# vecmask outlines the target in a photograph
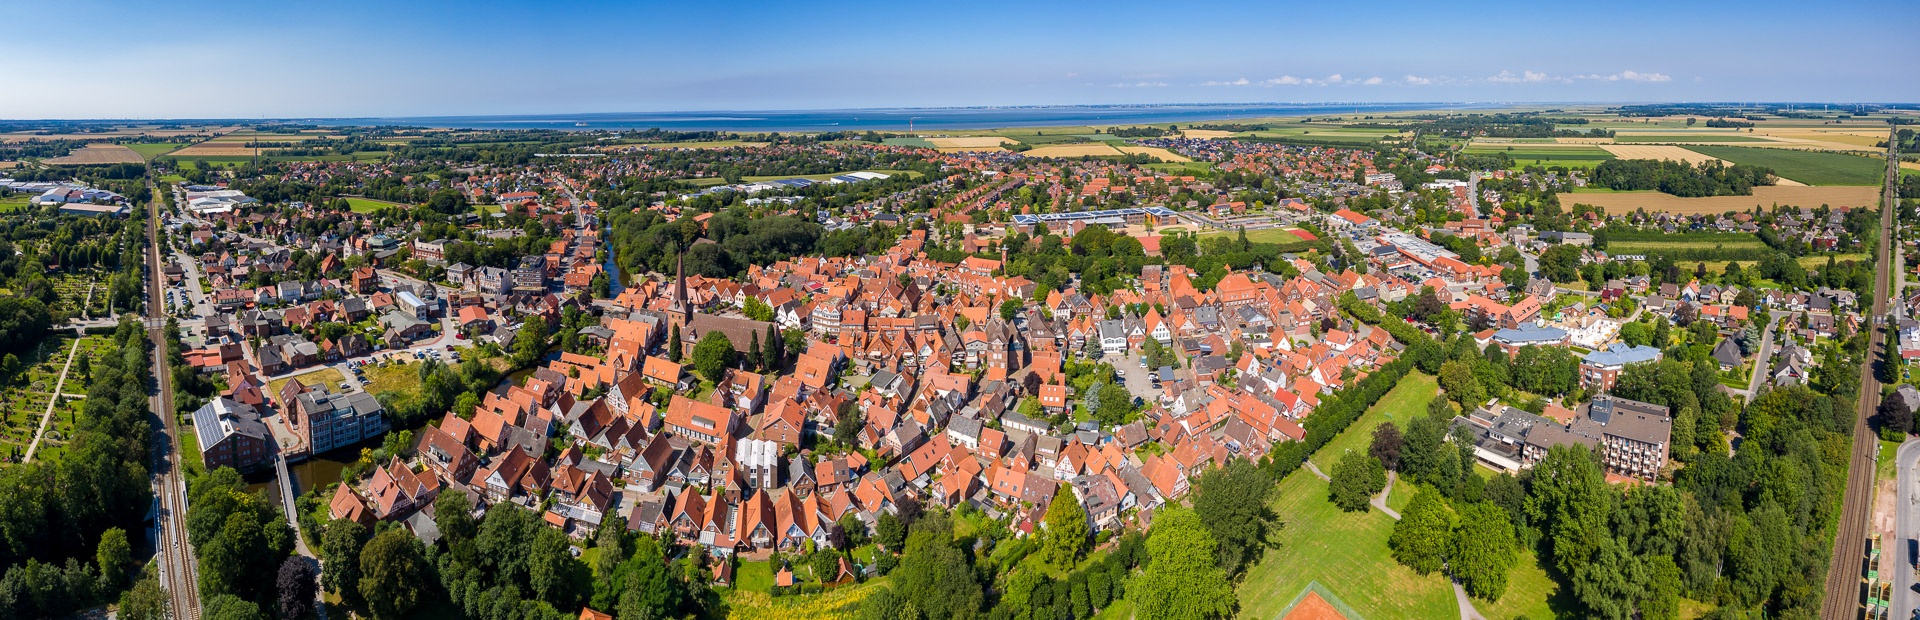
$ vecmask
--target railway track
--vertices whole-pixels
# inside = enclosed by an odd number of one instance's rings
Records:
[[[1867,423],[1881,401],[1881,385],[1874,370],[1874,362],[1886,353],[1883,322],[1887,315],[1887,302],[1891,289],[1891,243],[1894,236],[1897,206],[1895,191],[1899,178],[1897,137],[1890,129],[1887,156],[1888,166],[1883,190],[1881,233],[1877,244],[1875,286],[1871,313],[1868,318],[1869,344],[1867,359],[1861,368],[1860,397],[1853,433],[1853,446],[1840,520],[1837,527],[1821,614],[1822,620],[1857,620],[1863,616],[1866,590],[1865,575],[1867,568],[1867,537],[1873,500],[1877,442]]]
[[[197,569],[185,523],[187,508],[178,437],[180,430],[174,411],[173,386],[166,356],[164,286],[162,255],[163,235],[158,213],[164,203],[158,195],[159,190],[149,178],[149,186],[154,188],[155,197],[148,210],[148,243],[147,272],[149,289],[145,321],[148,336],[152,343],[153,372],[157,386],[152,396],[153,410],[160,422],[155,438],[154,481],[158,504],[156,519],[159,525],[157,540],[161,569],[170,601],[170,617],[176,620],[196,620],[201,616],[197,588]]]

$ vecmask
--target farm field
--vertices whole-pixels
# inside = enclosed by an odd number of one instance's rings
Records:
[[[126,146],[140,155],[143,159],[150,160],[161,155],[177,149],[185,145],[185,143],[135,143]]]
[[[926,138],[910,137],[895,137],[883,139],[882,143],[887,145],[926,148],[936,148],[933,142]]]
[[[89,144],[84,147],[76,150],[65,156],[47,159],[44,163],[59,165],[98,165],[124,163],[139,163],[145,161],[139,153],[125,146],[109,144]]]
[[[1017,142],[1012,139],[998,136],[977,136],[975,137],[952,137],[926,138],[925,140],[935,147],[945,149],[994,149],[1004,145]]]
[[[264,150],[257,147],[249,146],[247,142],[221,142],[217,140],[193,144],[172,153],[173,157],[186,158],[200,158],[242,156],[250,157],[257,154],[263,154]]]
[[[1702,134],[1674,135],[1654,134],[1616,135],[1613,141],[1617,143],[1667,143],[1690,142],[1771,142],[1765,138],[1727,133],[1729,134]]]
[[[1147,168],[1172,175],[1184,175],[1201,176],[1211,173],[1215,162],[1187,162],[1185,163],[1174,163],[1144,164]]]
[[[1065,144],[1042,146],[1034,148],[1024,153],[1027,157],[1055,157],[1059,158],[1092,157],[1117,157],[1123,154],[1107,143],[1079,143],[1077,144]]]
[[[1140,154],[1159,158],[1163,161],[1179,163],[1192,161],[1188,158],[1172,152],[1164,148],[1143,146],[1125,145],[1115,145],[1117,149],[1126,154]]]
[[[765,146],[767,142],[754,142],[738,140],[720,140],[716,141],[696,141],[661,143],[646,143],[638,145],[649,148],[677,148],[710,149],[737,147],[754,147]]]
[[[1696,146],[1692,150],[1734,163],[1764,166],[1772,169],[1779,176],[1815,186],[1847,185],[1878,185],[1882,179],[1886,164],[1884,159],[1856,155],[1788,149],[1769,149],[1727,146]]]
[[[1510,146],[1480,145],[1476,143],[1461,152],[1467,155],[1484,155],[1505,154],[1515,160],[1515,167],[1542,166],[1591,167],[1615,158],[1613,154],[1600,147],[1585,145],[1522,145]]]
[[[1696,164],[1720,160],[1679,146],[1661,145],[1607,145],[1600,147],[1620,159],[1647,160],[1670,160]]]
[[[1755,207],[1770,208],[1775,204],[1813,207],[1823,204],[1835,207],[1870,207],[1877,204],[1879,191],[1877,187],[1855,186],[1810,187],[1777,185],[1754,187],[1752,196],[1723,196],[1692,198],[1681,198],[1654,191],[1560,193],[1558,197],[1562,205],[1586,204],[1602,208],[1611,214],[1629,213],[1642,208],[1651,213],[1661,211],[1677,214],[1708,214],[1747,210]]]
[[[0,212],[5,212],[28,207],[30,203],[32,196],[24,194],[16,194],[4,197],[0,197]]]

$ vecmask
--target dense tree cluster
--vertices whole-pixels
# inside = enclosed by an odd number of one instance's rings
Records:
[[[1697,164],[1671,160],[1614,159],[1603,162],[1593,170],[1592,182],[1602,187],[1621,191],[1640,190],[1654,190],[1680,197],[1694,197],[1740,195],[1750,195],[1754,186],[1774,185],[1773,171],[1769,168],[1740,164],[1728,166],[1716,161]]]
[[[112,345],[97,352],[89,363],[93,377],[76,430],[60,459],[13,465],[0,470],[0,568],[0,619],[58,616],[108,600],[128,585],[129,556],[126,532],[142,531],[140,520],[153,500],[146,469],[150,436],[146,388],[151,376],[145,330],[137,319],[124,320],[112,336]]]

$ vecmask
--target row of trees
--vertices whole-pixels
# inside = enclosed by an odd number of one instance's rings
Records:
[[[1606,188],[1623,191],[1654,190],[1681,197],[1695,197],[1737,195],[1750,195],[1754,186],[1774,185],[1773,171],[1769,168],[1741,164],[1725,165],[1717,161],[1702,162],[1698,164],[1670,160],[1613,159],[1603,162],[1594,168],[1592,182]]]

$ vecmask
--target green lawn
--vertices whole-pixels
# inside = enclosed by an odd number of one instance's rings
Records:
[[[1401,426],[1404,433],[1405,426],[1415,417],[1425,415],[1428,402],[1437,397],[1438,387],[1435,377],[1416,371],[1408,375],[1349,427],[1314,454],[1311,459],[1321,470],[1330,474],[1335,464],[1349,451],[1366,452],[1370,445],[1374,428],[1384,422],[1391,421]]]
[[[22,193],[17,193],[4,197],[0,197],[0,212],[10,211],[27,208],[29,206],[32,196]]]
[[[1145,164],[1146,168],[1174,176],[1199,176],[1211,173],[1215,162],[1191,162],[1177,163],[1163,163]]]
[[[1881,183],[1886,167],[1885,159],[1858,155],[1789,149],[1725,146],[1690,146],[1690,150],[1739,164],[1763,166],[1773,169],[1779,176],[1811,185],[1877,185]]]
[[[403,210],[410,209],[408,205],[379,200],[354,197],[342,198],[347,201],[353,213],[371,213],[383,209],[396,207]]]
[[[1562,593],[1559,584],[1552,580],[1543,564],[1531,549],[1519,552],[1519,560],[1508,576],[1508,587],[1499,600],[1491,602],[1473,598],[1475,609],[1489,620],[1511,620],[1519,618],[1542,619],[1568,616],[1554,611],[1574,609],[1570,592]]]
[[[1251,230],[1246,232],[1249,242],[1260,243],[1292,244],[1302,242],[1303,238],[1293,234],[1286,229],[1276,228],[1269,228],[1265,229]],[[1202,237],[1227,236],[1238,239],[1239,230],[1207,233],[1198,236]]]
[[[185,146],[185,143],[136,143],[124,145],[136,152],[144,159],[149,161],[160,155],[173,151]]]
[[[936,148],[933,143],[923,138],[913,137],[895,137],[893,138],[885,138],[882,142],[887,145],[926,148]]]
[[[1238,590],[1242,618],[1275,618],[1309,583],[1318,581],[1368,619],[1456,617],[1457,611],[1450,583],[1438,573],[1422,576],[1392,560],[1386,543],[1395,521],[1378,510],[1345,514],[1327,500],[1328,484],[1306,472],[1296,471],[1281,482],[1273,505],[1284,524],[1280,532],[1282,542],[1250,569]],[[1352,435],[1357,426],[1342,435]]]
[[[385,367],[374,365],[363,366],[365,388],[368,393],[373,394],[389,391],[395,392],[409,397],[419,392],[420,383],[418,370],[420,362],[389,365]]]
[[[1889,441],[1882,439],[1879,441],[1878,459],[1876,463],[1875,481],[1893,480],[1896,473],[1895,469],[1896,453],[1902,442]]]
[[[318,370],[290,377],[269,381],[267,394],[272,397],[277,397],[282,386],[290,379],[299,379],[303,385],[312,386],[322,386],[330,390],[337,389],[338,384],[344,380],[340,372],[330,367],[326,367]]]

